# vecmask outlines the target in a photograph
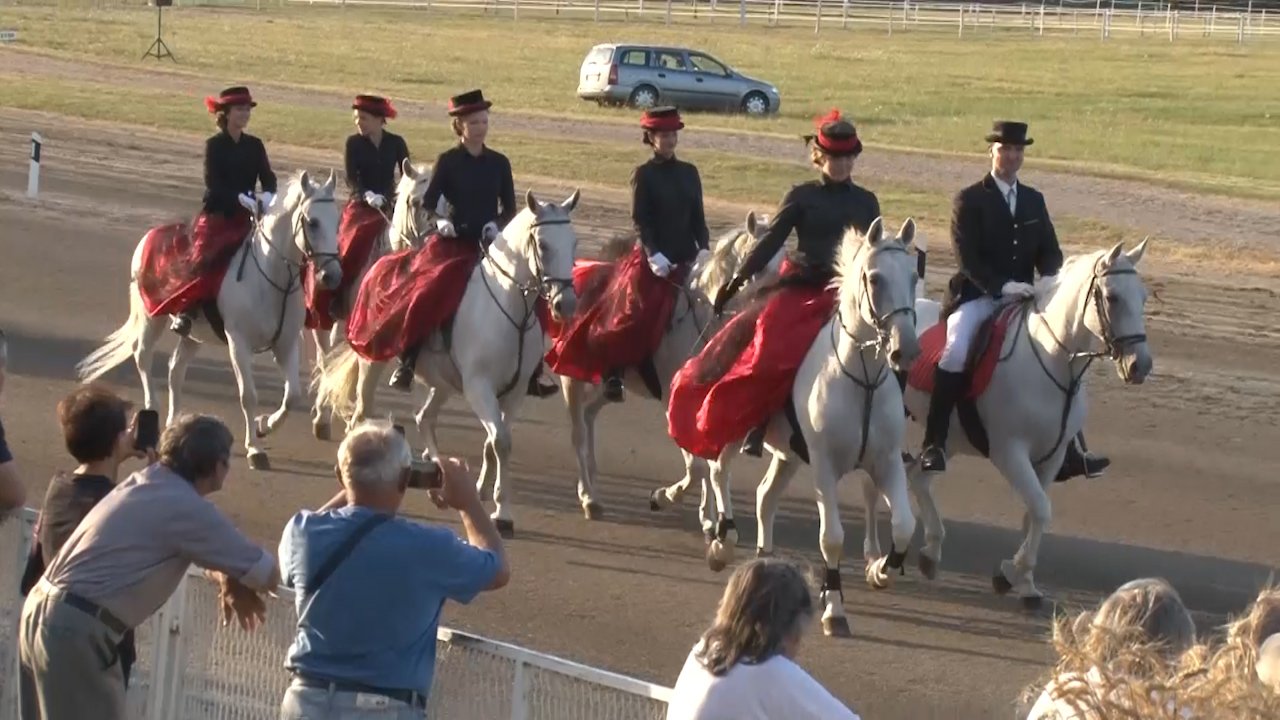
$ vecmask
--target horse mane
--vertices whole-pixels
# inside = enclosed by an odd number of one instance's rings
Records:
[[[859,290],[858,283],[870,254],[864,251],[885,242],[887,233],[881,223],[880,237],[875,239],[871,247],[865,241],[865,235],[855,227],[847,228],[841,240],[841,245],[834,264],[834,275],[829,286],[837,288],[839,307],[847,307],[856,302],[856,296]]]
[[[1041,278],[1036,284],[1036,292],[1042,307],[1049,301],[1066,282],[1068,278],[1073,278],[1078,274],[1084,275],[1089,273],[1108,255],[1109,249],[1103,249],[1069,256],[1064,261],[1063,265],[1057,274],[1048,278]],[[1121,268],[1132,267],[1131,263],[1125,254],[1121,253],[1115,260],[1115,266]]]
[[[717,236],[712,243],[710,256],[702,267],[695,270],[690,282],[692,288],[709,297],[714,292],[720,288],[741,265],[747,253],[754,247],[755,241],[744,222]],[[767,215],[757,215],[757,229],[767,227],[771,218]]]

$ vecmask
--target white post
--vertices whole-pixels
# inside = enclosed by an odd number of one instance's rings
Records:
[[[152,623],[153,646],[150,706],[152,720],[165,720],[179,716],[178,708],[183,706],[184,671],[186,667],[184,626],[186,622],[188,576],[184,576],[177,589],[165,604],[148,622]]]
[[[822,19],[822,0],[817,0],[814,33],[816,35],[820,34],[820,31]]]
[[[38,194],[39,177],[40,169],[42,141],[41,135],[37,132],[31,133],[31,145],[27,192],[27,197],[35,199]]]
[[[745,27],[747,25],[747,21],[746,0],[740,0],[739,7],[739,13],[740,25]]]
[[[529,684],[525,668],[525,662],[521,660],[516,660],[513,677],[511,700],[511,720],[528,720],[530,715],[528,704]]]

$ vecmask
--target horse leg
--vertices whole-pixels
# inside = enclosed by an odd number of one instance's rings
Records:
[[[877,587],[876,579],[871,570],[883,556],[879,538],[879,504],[882,496],[871,476],[865,475],[862,481],[862,487],[864,503],[865,534],[864,539],[864,560],[866,568],[866,580],[873,588],[882,589],[883,585]]]
[[[732,459],[739,454],[742,442],[730,444],[722,450],[717,461],[710,464],[709,476],[711,488],[715,498],[719,518],[715,528],[714,536],[708,546],[706,555],[709,568],[715,572],[720,572],[733,561],[734,553],[739,537],[733,515],[731,495],[731,479],[730,468]]]
[[[655,489],[650,494],[650,510],[656,512],[680,503],[692,484],[696,470],[695,466],[701,459],[681,449],[685,465],[685,472],[681,479],[672,485]],[[707,488],[705,487],[700,507],[706,506],[709,500],[706,493]],[[705,465],[705,460],[700,463]]]
[[[942,549],[946,534],[941,515],[937,507],[932,488],[934,473],[924,473],[918,462],[913,463],[908,473],[908,480],[911,492],[915,498],[924,523],[924,541],[918,556],[918,568],[927,579],[936,579],[942,558]]]
[[[756,499],[758,532],[757,557],[769,556],[773,555],[773,536],[774,522],[780,498],[799,468],[799,464],[782,455],[775,453],[763,481],[757,486]]]
[[[229,352],[232,366],[239,389],[239,398],[245,425],[245,444],[246,454],[250,468],[258,470],[270,470],[269,457],[258,445],[253,421],[256,409],[256,389],[252,372],[253,353],[249,344],[233,335],[228,335]]]
[[[877,498],[883,496],[889,504],[891,515],[892,542],[889,554],[878,558],[868,566],[866,571],[868,583],[875,589],[884,589],[892,586],[894,574],[903,574],[903,566],[909,545],[915,530],[916,522],[908,497],[906,474],[900,452],[890,452],[886,459],[871,468]],[[864,494],[867,487],[864,482]]]
[[[438,388],[433,387],[428,390],[428,397],[414,417],[419,434],[424,440],[425,448],[422,454],[424,460],[438,461],[440,456],[437,434],[437,427],[439,414],[447,402],[449,394]]]
[[[842,585],[839,567],[842,559],[844,534],[839,515],[837,485],[840,478],[826,452],[818,451],[814,456],[814,473],[815,490],[820,522],[820,547],[825,563],[825,574],[820,593],[820,600],[824,607],[822,622],[825,636],[851,637],[850,627],[844,611]]]
[[[372,363],[361,358],[359,365],[355,405],[352,415],[348,423],[348,430],[362,422],[374,412],[374,398],[384,365],[380,363]]]
[[[182,403],[183,387],[188,366],[191,359],[198,353],[199,343],[187,337],[181,337],[169,359],[168,372],[169,399],[166,426],[171,425],[178,414]]]
[[[1026,507],[1024,518],[1025,539],[1012,559],[1002,561],[993,574],[993,587],[999,595],[1014,590],[1028,608],[1038,607],[1044,595],[1035,585],[1033,576],[1041,540],[1051,520],[1052,512],[1051,502],[1045,489],[1045,484],[1051,481],[1056,472],[1044,472],[1045,478],[1036,472],[1026,453],[1014,451],[998,456],[993,454],[992,461],[1023,500]],[[1052,463],[1047,463],[1046,467],[1057,467]]]
[[[512,445],[510,430],[495,394],[487,388],[481,391],[469,390],[466,394],[475,413],[487,433],[482,468],[477,484],[482,497],[484,488],[492,478],[495,510],[491,516],[501,536],[508,539],[514,536],[514,522],[507,507],[507,491],[503,481],[504,470],[508,464]]]
[[[144,409],[155,409],[157,404],[155,382],[151,372],[155,347],[163,330],[164,318],[147,318],[140,334],[135,343],[133,355],[144,393]]]
[[[331,441],[331,431],[332,409],[325,407],[318,394],[311,412],[313,436],[318,440]],[[316,350],[315,364],[323,373],[324,369],[324,357],[336,344],[335,335],[339,327],[335,325],[327,343],[323,332],[315,328],[311,332]]]
[[[597,397],[590,402],[587,398],[587,386],[580,381],[564,378],[561,383],[571,423],[571,438],[579,470],[577,491],[580,504],[587,519],[599,519],[603,513],[603,508],[594,498],[594,483],[598,476],[595,456],[594,425],[602,404]]]
[[[275,363],[281,374],[284,382],[284,391],[281,406],[269,416],[264,415],[254,418],[258,437],[266,437],[277,430],[287,417],[291,409],[301,407],[304,403],[300,377],[300,361],[301,349],[295,341],[287,348],[273,353]]]
[[[710,463],[704,459],[685,453],[686,457],[687,467],[692,468],[696,471],[700,488],[699,519],[705,540],[708,544],[714,539],[715,531],[715,517],[712,506],[714,492],[710,482]]]

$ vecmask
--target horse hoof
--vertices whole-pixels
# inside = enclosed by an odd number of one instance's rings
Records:
[[[494,522],[500,536],[504,539],[510,539],[514,538],[514,525],[513,521],[504,519],[495,519]]]
[[[709,546],[716,538],[713,529],[703,528],[704,544]]]
[[[1005,576],[1001,569],[997,568],[992,577],[992,584],[994,592],[998,595],[1005,595],[1012,590],[1012,585]]]
[[[271,469],[269,459],[266,453],[260,452],[256,452],[248,454],[248,464],[252,470],[268,471]]]
[[[604,513],[603,508],[600,504],[594,501],[591,501],[584,505],[584,512],[586,519],[593,520],[597,520],[601,519]]]
[[[315,439],[326,442],[331,441],[331,427],[329,423],[313,423],[313,434]]]
[[[268,416],[264,415],[259,415],[255,420],[254,425],[256,437],[260,439],[266,437],[270,432]]]
[[[892,584],[892,577],[884,573],[875,565],[867,566],[865,573],[865,578],[869,586],[874,590],[882,590],[889,589]]]
[[[1024,610],[1031,612],[1038,612],[1042,610],[1045,602],[1045,597],[1038,595],[1033,596],[1024,596],[1019,599]]]
[[[918,568],[924,577],[930,580],[936,580],[938,573],[938,563],[933,559],[920,552],[917,559]]]
[[[717,551],[716,542],[713,540],[707,544],[706,558],[709,569],[713,572],[719,573],[724,570],[726,566],[726,562],[722,559]]]
[[[824,618],[822,622],[824,635],[830,637],[849,638],[853,637],[847,617],[843,616],[834,616],[832,617]]]
[[[660,492],[658,489],[651,492],[649,500],[649,509],[653,512],[661,511],[663,508],[658,499]]]

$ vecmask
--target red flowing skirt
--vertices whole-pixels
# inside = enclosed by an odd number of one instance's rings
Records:
[[[834,314],[837,291],[814,285],[782,285],[729,321],[699,354],[687,361],[673,379],[668,410],[668,432],[679,446],[696,456],[715,459],[727,444],[741,440],[785,406],[798,370],[818,333]],[[782,276],[788,275],[789,264],[783,263]]]
[[[339,286],[332,291],[315,286],[314,275],[310,272],[304,273],[304,287],[307,303],[306,328],[332,329],[337,318],[344,314],[341,308],[335,308],[334,303],[343,303],[369,258],[381,234],[387,226],[387,221],[380,211],[357,198],[351,198],[344,208],[339,227],[338,242],[339,259],[342,275]]]
[[[216,298],[232,257],[249,235],[253,221],[247,211],[241,210],[230,218],[218,213],[201,212],[189,227],[186,223],[175,223],[151,228],[144,238],[138,285],[145,309],[150,316],[174,314],[190,310],[199,304]]]
[[[369,270],[360,286],[348,320],[347,342],[359,355],[371,361],[385,361],[395,357],[426,339],[457,311],[472,273],[480,257],[480,244],[472,239],[446,238],[432,235],[421,250],[409,249],[383,256]]]
[[[582,264],[574,268],[575,293],[580,297],[580,311],[560,332],[545,359],[549,367],[554,373],[587,382],[598,382],[607,371],[637,366],[656,351],[667,329],[677,298],[676,290],[687,270],[680,267],[667,278],[660,278],[651,272],[643,246],[637,244],[632,252],[612,265],[605,263]]]

